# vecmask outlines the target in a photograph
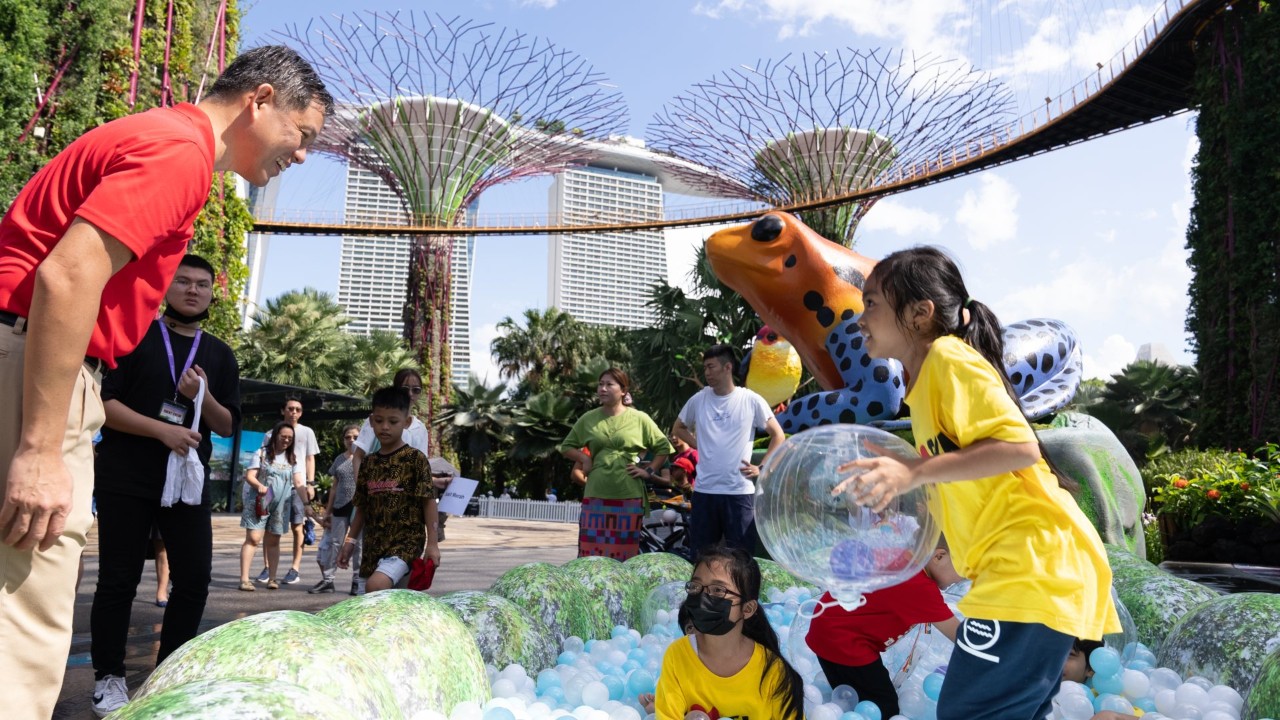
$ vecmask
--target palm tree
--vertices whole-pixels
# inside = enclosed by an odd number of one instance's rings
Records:
[[[568,313],[553,307],[543,311],[532,307],[523,312],[524,326],[509,316],[496,325],[501,335],[492,342],[491,350],[498,363],[500,378],[505,379],[519,378],[533,392],[550,389],[553,383],[572,376],[579,364],[593,354],[585,326]]]
[[[687,398],[702,387],[702,353],[713,344],[726,343],[742,352],[762,324],[755,312],[740,295],[719,281],[712,271],[704,248],[699,248],[691,277],[695,288],[691,295],[660,280],[654,287],[647,305],[655,311],[654,326],[634,331],[631,344],[632,364],[645,410],[661,425],[672,423]]]
[[[585,409],[582,401],[569,395],[549,391],[536,394],[528,398],[515,414],[511,429],[512,445],[509,455],[518,465],[527,466],[532,463],[538,466],[539,472],[531,478],[533,487],[527,489],[531,497],[543,497],[548,486],[559,486],[559,494],[567,500],[573,494],[564,492],[569,489],[566,483],[556,483],[557,478],[566,478],[571,464],[559,455],[559,447]]]
[[[267,302],[255,319],[255,325],[247,334],[238,354],[243,376],[284,384],[325,389],[341,388],[347,373],[343,367],[352,338],[342,330],[350,321],[332,295],[310,288],[298,291],[291,291]]]
[[[502,397],[506,389],[504,384],[488,387],[472,373],[466,387],[455,386],[452,402],[444,406],[433,420],[433,424],[441,426],[444,439],[456,449],[464,461],[465,471],[469,476],[483,483],[485,479],[485,464],[489,455],[507,442],[513,409],[510,403]],[[499,477],[497,491],[501,492],[504,479]]]
[[[356,336],[351,344],[343,365],[346,375],[343,386],[350,393],[361,396],[371,396],[377,389],[392,385],[395,373],[402,368],[419,368],[414,352],[408,349],[402,336],[383,330],[375,330],[368,336]]]

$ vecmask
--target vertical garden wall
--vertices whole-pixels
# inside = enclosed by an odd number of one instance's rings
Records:
[[[1203,444],[1251,450],[1267,438],[1280,438],[1280,205],[1275,196],[1280,180],[1280,77],[1274,65],[1280,54],[1280,7],[1257,0],[1237,3],[1221,13],[1198,35],[1195,95],[1200,110],[1197,125],[1200,147],[1193,175],[1194,201],[1188,233],[1189,263],[1193,271],[1187,329],[1191,334],[1202,384],[1199,438]]]
[[[0,0],[0,81],[0,212],[7,208],[26,181],[52,157],[89,129],[134,112],[196,99],[202,87],[206,93],[221,65],[231,61],[238,43],[239,11],[235,0]],[[219,271],[217,298],[207,328],[234,343],[240,326],[239,302],[247,276],[244,260],[244,235],[253,222],[244,203],[234,192],[230,174],[215,179],[209,202],[197,222],[192,250],[210,260]]]

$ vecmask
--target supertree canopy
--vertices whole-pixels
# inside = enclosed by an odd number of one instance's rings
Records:
[[[621,95],[584,59],[541,38],[484,23],[420,12],[389,12],[361,12],[316,19],[303,26],[292,25],[275,34],[311,61],[342,106],[315,145],[317,151],[339,156],[380,176],[401,200],[408,220],[421,224],[453,225],[462,221],[466,207],[487,188],[504,181],[554,172],[591,158],[584,142],[623,132],[628,120]],[[450,239],[436,235],[413,238],[405,317],[406,335],[422,361],[429,411],[446,402],[449,384],[448,322],[450,299]]]
[[[828,198],[874,186],[973,141],[988,140],[1016,117],[1014,96],[995,80],[964,63],[908,53],[846,49],[763,61],[727,70],[671,99],[657,114],[647,130],[649,146],[718,171],[687,179],[718,194],[782,205]],[[874,199],[801,213],[804,222],[830,240],[851,246],[855,227]]]

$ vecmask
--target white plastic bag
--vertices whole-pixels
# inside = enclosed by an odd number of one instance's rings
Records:
[[[189,505],[197,506],[201,503],[205,476],[204,469],[198,456],[196,448],[188,448],[186,453],[171,452],[168,460],[165,484],[161,500],[161,507],[170,507],[179,502]],[[202,405],[205,392],[205,381],[202,376],[199,380],[199,388],[194,405],[194,416],[192,426],[197,432],[200,424]]]

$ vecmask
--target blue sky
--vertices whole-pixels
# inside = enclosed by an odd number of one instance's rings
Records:
[[[1080,335],[1087,376],[1106,376],[1131,361],[1142,343],[1163,343],[1179,362],[1191,362],[1184,329],[1189,279],[1184,237],[1190,200],[1189,172],[1195,149],[1192,113],[967,177],[880,200],[858,230],[856,250],[873,258],[916,243],[941,244],[960,260],[973,296],[993,306],[1004,322],[1046,316],[1066,320]],[[426,5],[427,9],[513,27],[546,38],[585,57],[625,93],[630,110],[631,134],[640,138],[652,116],[675,94],[726,69],[782,55],[842,48],[905,48],[963,58],[1003,76],[1025,102],[1060,93],[1119,50],[1154,12],[1154,4],[1116,0],[1077,0],[1069,5],[1049,0],[724,0],[720,2],[559,0],[485,2]],[[472,289],[472,363],[483,376],[495,324],[528,308],[546,306],[546,237],[478,238]],[[337,293],[339,238],[274,237],[263,282],[263,299],[306,285]],[[314,156],[286,173],[278,206],[290,210],[341,210],[344,169],[338,163]],[[272,30],[322,14],[349,12],[350,2],[274,0],[251,5],[242,22],[247,45],[267,43]],[[481,212],[546,212],[548,179],[496,187],[481,196]],[[698,228],[669,239],[670,275],[676,281],[686,274],[694,245],[712,231]],[[403,6],[368,0],[362,10],[393,10]]]

